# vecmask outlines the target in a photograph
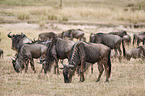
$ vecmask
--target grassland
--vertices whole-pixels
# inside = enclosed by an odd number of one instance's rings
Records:
[[[0,2],[1,10],[0,12],[1,16],[1,20],[4,21],[10,20],[13,21],[17,20],[20,21],[33,21],[43,24],[40,22],[53,21],[78,21],[97,22],[114,23],[118,24],[127,23],[133,23],[135,24],[139,22],[144,22],[145,20],[145,1],[143,0],[127,0],[129,1],[123,0],[76,0],[63,0],[62,6],[60,9],[60,0],[13,0],[1,0]]]
[[[112,61],[112,71],[111,75],[110,82],[106,83],[104,82],[105,80],[105,74],[103,74],[101,79],[99,83],[95,82],[97,78],[98,74],[98,71],[97,64],[94,65],[94,74],[90,74],[90,67],[89,69],[85,74],[86,81],[82,83],[79,82],[79,78],[76,74],[73,78],[73,80],[71,84],[65,84],[63,80],[62,70],[59,75],[57,75],[53,74],[53,69],[50,74],[44,75],[44,73],[39,73],[41,69],[41,65],[36,62],[39,60],[35,60],[35,66],[37,73],[33,73],[29,65],[28,73],[24,73],[24,70],[23,72],[18,74],[14,70],[12,66],[11,59],[15,54],[16,52],[11,49],[11,39],[8,38],[7,35],[10,31],[14,34],[23,32],[25,34],[31,39],[38,36],[39,33],[48,31],[61,32],[66,29],[73,28],[81,28],[87,33],[85,33],[88,42],[88,40],[90,32],[93,32],[101,30],[105,32],[105,30],[110,30],[113,28],[101,28],[91,26],[65,25],[56,24],[46,26],[50,29],[42,29],[36,24],[18,23],[16,24],[0,24],[1,36],[2,41],[0,43],[0,48],[4,50],[4,58],[0,59],[0,96],[69,96],[89,96],[87,95],[96,96],[144,96],[144,92],[145,92],[144,88],[145,80],[144,76],[145,70],[145,62],[140,60],[141,59],[134,60],[136,59],[131,59],[131,61],[126,61],[124,58],[120,64],[117,59],[117,61]],[[135,47],[135,46],[130,45],[129,49]],[[133,33],[129,32],[127,32],[131,35]],[[127,45],[125,49],[128,49]],[[67,60],[64,62],[67,63]],[[62,67],[60,63],[60,67]],[[139,29],[142,30],[144,29]]]
[[[79,28],[84,30],[88,42],[89,38],[89,34],[97,32],[109,32],[115,30],[120,30],[120,27],[103,27],[99,26],[77,25],[72,25],[49,23],[48,24],[45,22],[52,21],[57,21],[61,22],[63,21],[92,22],[96,22],[108,24],[123,24],[145,22],[145,4],[144,0],[63,0],[62,8],[60,8],[59,0],[0,0],[0,21],[5,21],[3,22],[7,24],[0,23],[0,38],[2,39],[0,43],[0,48],[4,50],[4,58],[0,59],[0,96],[145,96],[145,62],[139,59],[132,59],[129,61],[123,59],[121,63],[117,61],[112,61],[112,71],[110,81],[111,82],[105,83],[105,76],[104,72],[99,83],[95,82],[98,75],[98,71],[97,64],[94,65],[94,74],[90,74],[90,68],[85,74],[85,82],[80,83],[77,74],[74,76],[71,84],[65,84],[63,80],[62,69],[59,75],[53,74],[53,69],[49,74],[45,75],[42,73],[38,73],[41,69],[41,65],[36,62],[39,60],[35,60],[35,67],[37,72],[34,74],[29,65],[28,73],[23,72],[18,74],[14,70],[12,66],[11,59],[15,54],[16,52],[11,49],[11,39],[8,38],[7,35],[10,31],[13,34],[17,34],[22,32],[27,35],[27,37],[31,39],[38,38],[38,34],[44,32],[52,31],[58,33],[71,28]],[[137,29],[132,29],[122,27],[127,30],[128,34],[132,36],[133,33],[141,31],[145,31],[145,28]],[[125,46],[127,50],[137,46],[130,45],[129,47]],[[32,21],[37,22],[34,24],[29,24],[25,22]],[[9,25],[6,23],[7,21],[11,21]],[[18,21],[20,23],[11,23]],[[64,62],[67,63],[67,60]],[[62,67],[60,63],[60,67]]]

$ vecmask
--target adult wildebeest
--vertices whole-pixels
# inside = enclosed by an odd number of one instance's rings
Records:
[[[34,44],[33,43],[29,44],[23,44],[19,50],[17,56],[15,60],[12,60],[13,66],[16,72],[20,72],[21,70],[25,68],[25,72],[27,72],[28,68],[29,61],[30,61],[31,67],[34,72],[36,72],[34,65],[34,63],[33,58],[37,59],[38,58],[44,55],[45,55],[47,48],[45,45],[38,44]],[[43,70],[43,65],[42,68]]]
[[[3,51],[4,50],[0,49],[0,58],[4,57],[3,56]]]
[[[123,37],[124,43],[125,43],[129,46],[130,43],[131,45],[131,36],[129,35],[124,35]]]
[[[32,43],[32,41],[28,38],[27,37],[24,33],[23,35],[23,33],[14,35],[15,34],[11,35],[10,36],[11,31],[7,36],[12,39],[12,47],[10,47],[14,50],[18,51],[21,46],[26,43]]]
[[[131,49],[131,50],[126,51],[126,59],[129,60],[132,58],[136,59],[137,58],[145,59],[145,47],[141,46],[139,46],[139,47]]]
[[[133,34],[133,45],[137,42],[138,47],[139,45],[140,44],[138,43],[143,42],[143,46],[145,42],[145,32],[140,32],[137,34]]]
[[[119,57],[119,61],[121,61],[121,58],[122,52],[120,48],[121,43],[122,41],[123,53],[124,57],[125,55],[125,49],[123,39],[119,36],[110,34],[98,33],[96,34],[91,34],[90,37],[90,42],[95,43],[100,43],[105,45],[109,47],[110,48],[115,50],[117,56],[117,49],[119,52],[120,56]]]
[[[71,83],[72,79],[72,75],[73,76],[75,71],[78,66],[80,67],[80,80],[81,82],[85,81],[84,74],[84,69],[86,65],[85,65],[86,63],[85,62],[91,63],[93,64],[97,62],[98,62],[99,75],[97,81],[97,83],[100,79],[104,69],[105,67],[106,77],[106,82],[110,80],[109,79],[111,72],[111,67],[110,52],[111,52],[110,48],[102,44],[88,43],[86,43],[81,41],[74,44],[74,45],[72,49],[71,56],[69,63],[69,65],[64,65],[63,74],[64,78],[64,82],[67,83]]]
[[[71,41],[72,39],[73,41],[73,38],[79,39],[81,41],[85,41],[86,39],[84,36],[84,32],[80,29],[75,29],[77,30],[72,29],[62,32],[62,38],[67,37],[69,37]]]
[[[111,32],[108,34],[116,35],[120,36],[122,39],[124,35],[127,35],[127,32],[125,31],[119,31],[117,32]]]
[[[48,33],[43,33],[39,34],[39,39],[44,40],[52,40],[52,39],[57,37],[55,33],[53,32],[46,32]]]
[[[69,40],[65,40],[60,38],[56,38],[54,39],[53,40],[51,44],[50,42],[50,47],[49,45],[47,50],[46,57],[46,62],[44,66],[44,72],[47,73],[47,71],[50,71],[52,65],[54,60],[55,60],[56,64],[54,68],[54,73],[56,73],[56,67],[57,69],[57,74],[59,74],[58,61],[59,59],[63,59],[68,58],[69,59],[71,51],[71,49],[74,44],[74,42]]]

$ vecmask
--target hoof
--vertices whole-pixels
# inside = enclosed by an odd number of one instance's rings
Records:
[[[95,81],[97,82],[101,81],[99,80]]]
[[[78,81],[81,82],[85,82],[83,81]]]
[[[109,82],[108,78],[105,82]]]
[[[84,82],[86,80],[81,80],[78,82]]]

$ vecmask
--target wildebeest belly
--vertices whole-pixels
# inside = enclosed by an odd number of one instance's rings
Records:
[[[103,44],[107,46],[112,49],[117,48],[115,47],[120,46],[121,42],[121,37],[120,37],[116,35],[113,35],[108,37],[106,36],[103,40]]]
[[[106,56],[109,50],[110,49],[106,46],[102,44],[94,44],[92,45],[91,45],[85,48],[86,50],[86,62],[92,63],[99,62],[97,61],[101,60],[102,57]]]
[[[23,53],[27,56],[29,57],[36,58],[36,59],[40,57],[41,55],[45,54],[45,50],[48,48],[46,46],[39,44],[35,44],[33,45],[25,45],[23,49]]]

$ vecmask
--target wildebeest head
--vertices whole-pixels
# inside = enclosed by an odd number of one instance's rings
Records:
[[[141,46],[137,47],[139,48],[139,57],[140,57],[144,59],[145,57],[145,47]]]
[[[125,35],[127,35],[127,32],[125,31],[121,31],[122,33],[122,37]]]
[[[94,43],[93,42],[95,41],[95,37],[93,33],[91,33],[90,36],[90,42]]]
[[[18,50],[18,46],[22,45],[23,44],[19,44],[20,40],[25,37],[27,36],[24,34],[23,33],[14,35],[15,34],[11,35],[10,36],[11,31],[7,36],[12,39],[12,45],[11,49],[16,50]]]
[[[21,60],[23,59],[16,57],[18,58],[12,59],[12,63],[15,71],[18,73],[23,69],[25,68],[24,65],[24,60]]]
[[[101,33],[96,33],[98,34],[94,34],[90,35],[90,41],[93,43],[101,43],[102,39],[101,35],[102,36],[105,34]]]
[[[70,32],[71,34],[72,30],[69,30],[62,32],[62,38],[66,37],[70,37]]]
[[[64,66],[63,70],[64,82],[67,83],[71,83],[72,79],[72,77],[74,74],[74,69],[75,71],[74,65],[62,65]]]
[[[20,72],[19,68],[20,70],[20,66],[16,64],[16,58],[11,60],[13,61],[12,62],[14,70],[18,73]]]

